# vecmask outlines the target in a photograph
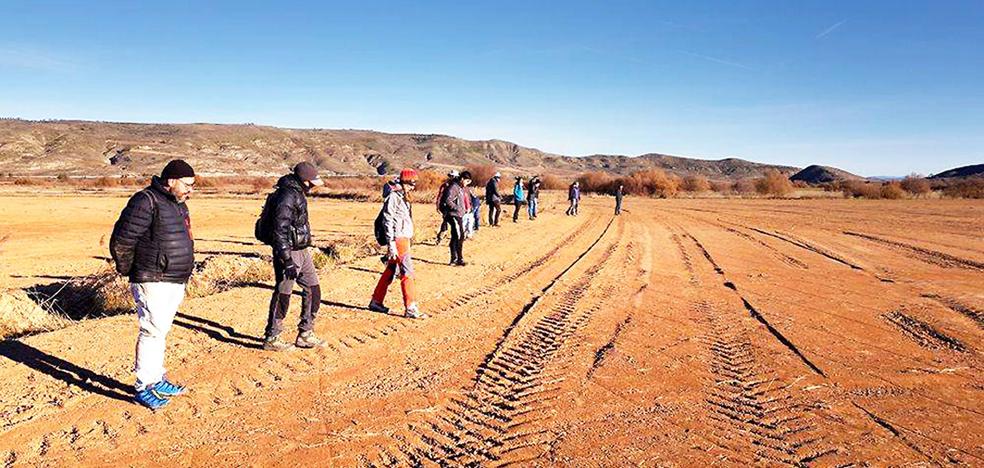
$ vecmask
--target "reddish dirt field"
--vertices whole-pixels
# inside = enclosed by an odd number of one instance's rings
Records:
[[[612,217],[611,198],[587,198],[579,217],[565,217],[559,195],[549,194],[541,219],[482,229],[465,247],[466,268],[447,267],[447,246],[432,246],[437,218],[428,206],[414,211],[421,219],[415,252],[421,306],[432,318],[418,321],[364,310],[381,268],[378,257],[367,257],[322,271],[323,303],[316,331],[329,342],[322,350],[270,353],[259,349],[270,291],[268,284],[243,287],[185,301],[169,338],[169,374],[192,389],[156,414],[128,402],[136,324],[132,314],[85,320],[66,328],[0,343],[0,460],[10,465],[510,465],[947,465],[984,466],[984,380],[981,370],[984,324],[984,205],[978,201],[732,200],[627,200],[625,214]],[[126,199],[105,197],[50,198],[0,197],[2,280],[9,287],[24,287],[99,268],[112,223]],[[199,252],[269,253],[250,238],[259,200],[197,199],[190,202]],[[313,225],[320,236],[369,235],[378,205],[320,201],[312,203]],[[394,285],[386,302],[396,310],[400,291]]]

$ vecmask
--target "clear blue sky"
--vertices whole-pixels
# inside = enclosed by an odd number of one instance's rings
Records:
[[[7,0],[0,11],[0,115],[35,119],[60,118],[155,122],[250,122],[288,127],[361,128],[395,132],[436,132],[474,139],[500,138],[551,152],[574,155],[600,153],[632,155],[657,152],[716,159],[730,157],[803,166],[812,163],[833,165],[866,175],[901,175],[911,172],[929,173],[984,160],[984,1],[565,2],[363,2],[51,1]]]

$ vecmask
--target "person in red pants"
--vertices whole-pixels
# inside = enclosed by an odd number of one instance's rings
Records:
[[[428,317],[420,311],[415,299],[414,273],[410,247],[414,232],[411,203],[408,194],[414,189],[417,179],[417,172],[412,169],[404,169],[401,173],[398,183],[391,193],[386,197],[382,211],[383,224],[385,229],[385,239],[387,243],[386,267],[375,289],[368,308],[375,312],[388,313],[389,309],[383,305],[388,288],[396,276],[400,278],[406,317],[420,319]]]

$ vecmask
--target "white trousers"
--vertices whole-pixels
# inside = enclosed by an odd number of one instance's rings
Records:
[[[164,356],[167,336],[179,306],[183,300],[185,291],[185,284],[159,282],[131,284],[130,289],[135,301],[139,330],[136,346],[135,358],[136,390],[140,391],[161,381],[165,375]]]

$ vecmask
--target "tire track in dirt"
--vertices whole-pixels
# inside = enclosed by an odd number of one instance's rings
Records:
[[[906,253],[908,257],[916,259],[926,263],[947,268],[964,268],[979,271],[984,271],[984,263],[917,246],[910,244],[859,232],[851,231],[843,231],[843,234],[860,238],[873,242],[884,245],[901,252]]]
[[[585,307],[582,303],[593,284],[619,244],[615,241],[577,281],[559,291],[554,290],[573,267],[592,251],[603,238],[612,222],[593,243],[521,310],[499,338],[493,350],[476,369],[473,383],[431,420],[410,428],[409,436],[395,436],[398,446],[384,448],[380,457],[383,464],[417,464],[428,461],[444,465],[474,466],[486,463],[505,464],[531,460],[542,454],[553,438],[547,430],[535,427],[548,417],[551,401],[565,379],[565,370],[575,334],[601,306],[600,302]],[[538,306],[548,295],[555,300],[552,307],[534,321],[534,315]],[[614,285],[601,286],[602,298],[614,292]]]
[[[926,348],[939,350],[944,349],[959,352],[967,352],[967,347],[960,341],[943,333],[927,323],[910,316],[899,310],[896,310],[882,315],[882,318],[895,327],[907,337],[921,346]]]
[[[340,355],[370,344],[384,337],[392,337],[404,329],[420,323],[403,320],[395,323],[373,326],[352,332],[334,343],[328,342],[326,347],[319,351],[316,358],[298,358],[296,353],[285,353],[281,355],[270,355],[259,365],[215,388],[212,409],[230,405],[249,396],[258,390],[270,390],[281,387],[289,381],[295,381],[305,378],[318,370],[329,354]],[[445,298],[436,303],[432,315],[439,315],[463,308],[486,296],[507,286],[547,263],[553,256],[589,231],[600,219],[592,216],[558,242],[553,248],[533,260],[524,263],[517,269],[483,286]],[[12,456],[21,460],[39,458],[44,459],[52,445],[68,438],[65,430],[61,429],[44,434],[36,452],[12,451]],[[128,418],[118,418],[114,420],[100,422],[110,429],[104,433],[139,432]],[[175,408],[168,414],[179,417],[200,412],[201,408],[191,406]],[[35,418],[31,417],[6,426],[4,433]],[[87,428],[86,433],[98,435],[101,427]],[[611,225],[611,220],[592,247],[602,238]],[[85,392],[69,397],[73,399],[85,397]],[[283,368],[291,372],[283,374]]]
[[[864,268],[848,259],[827,249],[799,238],[797,238],[787,233],[781,233],[778,231],[773,232],[749,226],[744,226],[746,228],[759,233],[773,237],[808,251],[815,253],[838,263],[840,263],[856,270],[865,271]]]
[[[955,299],[930,293],[925,293],[920,296],[931,299],[945,306],[951,310],[960,314],[974,321],[978,326],[980,328],[984,329],[984,312],[967,305]]]
[[[707,322],[707,334],[702,338],[710,354],[709,362],[713,382],[707,390],[706,401],[718,431],[714,435],[718,444],[741,459],[751,446],[754,450],[754,463],[806,466],[822,457],[836,453],[839,449],[830,446],[817,434],[821,433],[820,420],[811,413],[813,407],[795,398],[789,390],[792,385],[782,383],[776,374],[756,359],[756,351],[745,329],[732,318],[704,302],[697,306]]]
[[[684,232],[684,236],[690,239],[702,253],[711,265],[717,274],[721,276],[724,281],[723,285],[737,294],[749,314],[763,325],[764,325],[771,335],[805,364],[813,372],[823,377],[827,377],[824,371],[803,354],[795,344],[768,321],[751,303],[738,289],[736,284],[728,279],[723,269],[714,259],[702,243],[689,233]]]
[[[730,224],[718,219],[713,221],[687,213],[688,212],[684,211],[680,213],[690,219],[705,223],[722,229],[761,246],[769,251],[777,258],[784,263],[798,268],[805,269],[809,268],[807,264],[796,258],[789,255],[759,238],[741,230],[739,227],[749,229],[739,224],[727,225]]]

